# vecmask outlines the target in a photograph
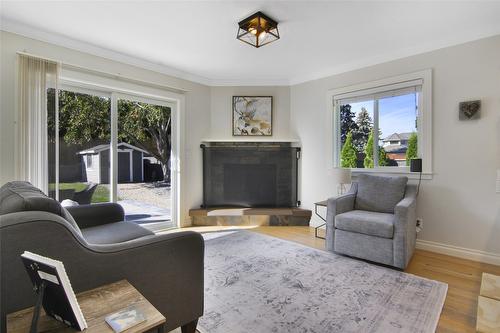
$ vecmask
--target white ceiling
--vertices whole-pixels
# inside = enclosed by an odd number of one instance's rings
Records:
[[[52,2],[43,1],[29,2],[0,1],[2,29],[95,54],[145,67],[202,83],[214,85],[284,85],[293,84],[485,37],[500,34],[500,2],[450,2],[380,2],[376,1],[326,2],[267,1],[195,2],[124,2],[120,1]],[[257,10],[261,10],[278,21],[281,39],[264,47],[257,49],[236,40],[237,22]]]

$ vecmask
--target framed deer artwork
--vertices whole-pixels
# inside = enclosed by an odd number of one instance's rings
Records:
[[[273,96],[233,96],[232,104],[233,120],[233,136],[272,136],[273,104]]]

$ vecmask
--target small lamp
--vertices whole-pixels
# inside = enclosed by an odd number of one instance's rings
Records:
[[[418,195],[421,182],[422,174],[422,159],[420,158],[415,158],[410,160],[410,172],[419,172],[419,180],[417,190],[417,197]]]
[[[340,195],[344,194],[346,190],[346,186],[344,185],[352,183],[351,182],[351,169],[347,168],[334,168],[333,171],[333,175],[335,183],[338,184],[338,188],[337,192],[339,196]]]

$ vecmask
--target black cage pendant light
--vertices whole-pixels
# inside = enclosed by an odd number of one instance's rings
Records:
[[[246,18],[238,23],[239,26],[237,38],[238,39],[257,48],[270,43],[279,39],[278,23],[260,11]]]

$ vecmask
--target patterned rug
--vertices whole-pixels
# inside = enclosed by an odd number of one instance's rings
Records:
[[[275,332],[309,332],[313,333],[332,332],[434,332],[446,297],[447,285],[437,281],[426,279],[402,272],[386,268],[249,231],[205,233],[206,246],[205,259],[205,312],[198,325],[198,330],[203,333],[254,332],[258,333]]]

